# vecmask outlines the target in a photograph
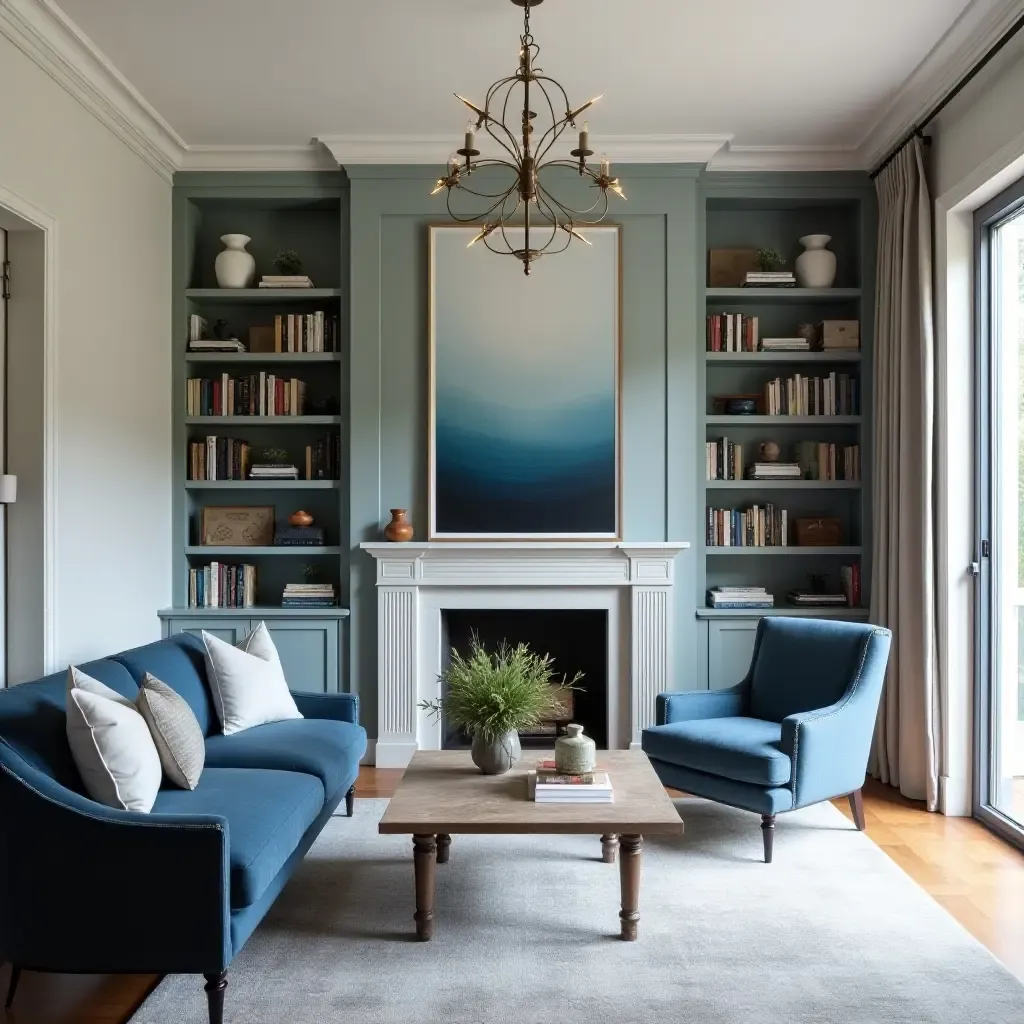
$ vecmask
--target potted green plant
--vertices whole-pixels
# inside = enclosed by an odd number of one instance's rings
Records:
[[[441,675],[443,698],[420,701],[419,707],[433,714],[438,721],[443,713],[448,724],[466,731],[472,736],[471,757],[484,774],[503,774],[516,763],[521,753],[518,730],[535,726],[552,717],[561,704],[565,690],[573,688],[582,677],[580,672],[569,682],[555,680],[551,655],[538,655],[524,643],[513,646],[503,641],[493,653],[487,651],[476,634],[472,636],[468,656],[452,647],[449,666]]]
[[[766,272],[771,272],[779,269],[784,266],[785,260],[779,251],[771,248],[763,247],[758,249],[755,259],[759,270]]]
[[[303,270],[302,260],[294,250],[288,249],[278,252],[273,261],[274,268],[280,275],[287,276],[297,276],[302,274]]]

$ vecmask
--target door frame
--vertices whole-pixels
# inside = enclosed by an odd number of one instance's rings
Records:
[[[43,232],[44,266],[42,324],[43,346],[43,589],[43,672],[50,673],[57,669],[58,611],[56,598],[58,481],[57,476],[57,434],[58,424],[57,379],[57,253],[58,235],[56,218],[23,197],[0,184],[0,208]],[[17,284],[12,271],[12,289]],[[7,244],[10,250],[10,231]],[[6,685],[6,670],[3,681]]]
[[[984,627],[992,621],[995,579],[993,551],[992,464],[993,414],[992,391],[993,355],[992,309],[994,296],[991,274],[991,242],[994,230],[1024,210],[1024,181],[1023,177],[974,212],[975,279],[974,283],[975,381],[974,489],[975,495],[974,558],[977,566],[974,611],[974,729],[973,815],[1006,840],[1024,848],[1024,828],[991,804],[992,694],[994,659],[991,630]],[[988,555],[983,545],[987,542],[990,546]]]

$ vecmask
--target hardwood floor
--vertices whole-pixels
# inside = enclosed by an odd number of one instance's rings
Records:
[[[929,813],[888,787],[870,781],[865,788],[864,803],[867,835],[1024,982],[1024,870],[1024,855],[969,819],[947,818]],[[27,972],[23,975],[14,1008],[0,1014],[2,1024],[123,1024],[158,980],[155,976],[94,976],[38,975]],[[360,775],[356,793],[363,798],[391,796],[402,771],[367,768]],[[0,969],[0,1001],[5,993],[10,967]],[[851,816],[846,798],[834,802],[845,815]],[[784,828],[780,827],[779,855],[784,857]],[[196,978],[197,992],[201,991],[201,979]]]

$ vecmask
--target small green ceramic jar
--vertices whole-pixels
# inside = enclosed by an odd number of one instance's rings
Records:
[[[583,735],[583,727],[578,724],[569,724],[566,729],[566,734],[555,741],[555,759],[557,771],[566,774],[581,774],[592,772],[596,767],[596,745],[594,740]]]

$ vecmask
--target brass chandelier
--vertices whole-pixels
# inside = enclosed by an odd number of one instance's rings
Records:
[[[577,129],[576,119],[601,96],[573,109],[563,87],[536,65],[539,49],[530,31],[530,10],[544,0],[510,0],[524,10],[524,28],[520,39],[519,66],[514,74],[490,85],[482,108],[455,93],[476,117],[466,127],[463,147],[451,155],[445,174],[437,180],[432,196],[445,189],[449,215],[459,223],[479,223],[482,228],[469,244],[481,241],[494,253],[516,256],[529,276],[532,263],[546,253],[563,252],[575,237],[591,244],[576,228],[598,224],[607,216],[610,191],[625,199],[619,179],[611,176],[609,159],[602,157],[597,172],[588,165],[587,158],[593,155],[586,120],[578,131],[578,146],[569,153],[575,159],[546,159],[567,128]],[[558,199],[542,181],[543,173],[554,167],[572,168],[598,190],[593,205],[579,210]],[[474,171],[487,167],[507,169],[515,176],[507,189],[495,192],[482,191],[469,186]],[[475,160],[481,153],[476,147],[476,134],[483,128],[508,156]],[[457,192],[478,197],[485,208],[467,216],[453,209],[452,198]],[[535,101],[550,118],[550,125],[537,139],[534,122],[538,115],[530,108]],[[519,111],[511,101],[517,86],[522,88],[521,125],[509,128],[507,118]],[[523,232],[523,245],[517,246],[508,238],[508,228]]]

